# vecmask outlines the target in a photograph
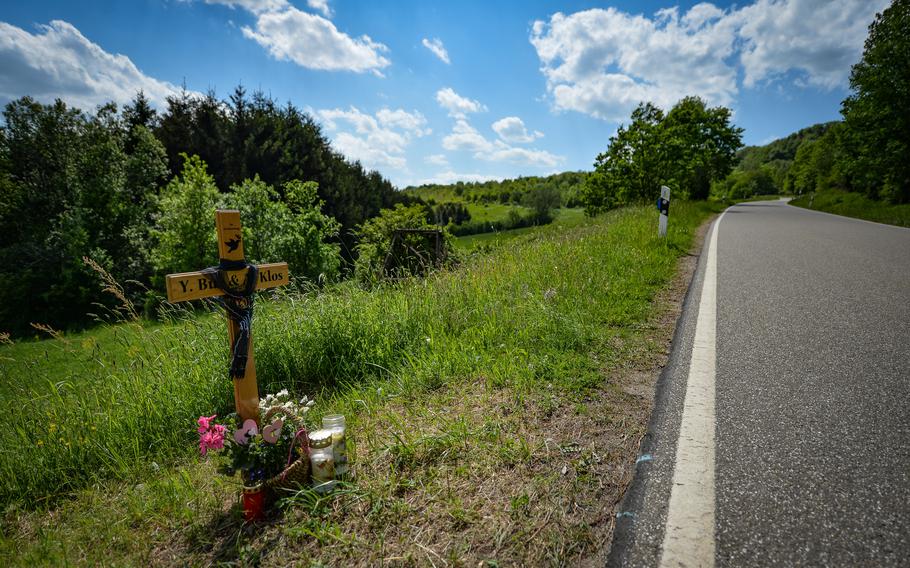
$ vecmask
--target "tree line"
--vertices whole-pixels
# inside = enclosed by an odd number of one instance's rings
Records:
[[[583,188],[581,198],[587,212],[590,216],[622,205],[655,201],[663,184],[671,187],[678,198],[707,199],[712,182],[723,179],[730,173],[735,162],[736,152],[742,145],[742,129],[731,124],[731,110],[724,107],[710,107],[699,97],[688,97],[681,100],[667,112],[650,103],[642,103],[631,113],[631,123],[619,127],[616,134],[611,137],[606,151],[597,156],[594,171],[588,178]]]
[[[111,299],[100,291],[97,273],[82,260],[86,256],[125,285],[130,299],[154,312],[163,273],[199,269],[217,262],[212,231],[215,206],[240,207],[250,230],[250,249],[253,260],[290,260],[296,275],[335,277],[345,261],[352,261],[356,238],[353,230],[382,209],[414,200],[400,193],[376,171],[368,171],[333,150],[316,121],[290,104],[281,106],[260,92],[249,95],[238,86],[226,101],[218,100],[213,92],[195,97],[185,90],[168,98],[164,111],[155,111],[142,92],[120,110],[111,102],[88,114],[59,101],[44,105],[27,96],[9,103],[3,111],[4,124],[0,130],[0,329],[18,334],[29,333],[32,321],[64,329],[83,325]]]
[[[910,35],[910,0],[897,0],[875,18],[870,26],[861,60],[852,67],[850,78],[851,94],[841,102],[842,120],[814,125],[764,146],[744,148],[739,157],[739,164],[726,180],[716,185],[714,192],[719,196],[739,198],[762,194],[785,193],[798,195],[832,190],[858,193],[870,199],[896,204],[910,203],[910,70]]]
[[[432,205],[436,202],[455,202],[459,201],[484,204],[496,203],[518,205],[524,205],[531,199],[538,199],[528,195],[544,190],[550,193],[556,192],[560,197],[561,205],[568,207],[576,207],[580,205],[580,193],[589,173],[582,171],[570,171],[546,176],[522,176],[514,179],[492,180],[480,182],[458,182],[450,184],[426,184],[419,186],[409,186],[402,191],[406,194],[413,195],[426,201]]]
[[[726,198],[743,198],[761,194],[784,193],[800,194],[833,190],[859,193],[870,199],[898,204],[910,202],[910,36],[910,0],[894,0],[870,25],[861,60],[852,67],[850,77],[851,94],[841,102],[842,120],[814,125],[768,145],[741,149],[741,129],[731,125],[729,108],[709,108],[695,96],[683,99],[667,113],[649,103],[642,103],[632,112],[630,124],[621,126],[609,142],[608,149],[597,157],[595,170],[584,187],[582,199],[590,214],[628,203],[652,201],[657,195],[660,185],[668,185],[684,197],[702,199],[711,194]]]

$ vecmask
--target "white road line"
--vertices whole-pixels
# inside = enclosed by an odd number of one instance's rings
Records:
[[[673,480],[667,515],[660,567],[688,566],[713,567],[715,556],[715,488],[714,484],[715,466],[715,375],[717,241],[720,222],[725,214],[721,215],[714,224],[707,250],[705,273],[696,325],[679,436]]]

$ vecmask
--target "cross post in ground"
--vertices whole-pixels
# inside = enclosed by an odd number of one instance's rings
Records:
[[[259,397],[253,353],[252,334],[249,328],[251,311],[245,323],[239,316],[246,310],[252,310],[252,292],[289,284],[289,272],[287,263],[272,263],[253,266],[245,264],[242,231],[239,210],[217,210],[216,221],[220,263],[218,268],[166,275],[166,285],[169,302],[173,303],[219,296],[228,313],[228,334],[232,357],[231,378],[233,379],[236,411],[242,420],[251,419],[259,423]],[[246,346],[246,352],[242,353],[244,342]]]

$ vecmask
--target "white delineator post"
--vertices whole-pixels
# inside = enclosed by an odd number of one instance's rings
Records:
[[[661,186],[661,194],[658,200],[657,205],[659,212],[659,222],[658,231],[659,237],[665,237],[667,232],[669,206],[670,200],[670,188],[666,186]]]

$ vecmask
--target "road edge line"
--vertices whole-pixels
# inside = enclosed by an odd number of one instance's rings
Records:
[[[660,562],[660,567],[683,566],[713,567],[715,563],[715,489],[714,485],[715,465],[715,393],[717,243],[720,224],[726,212],[725,210],[714,223],[708,245],[705,270],[697,317],[682,415]]]

